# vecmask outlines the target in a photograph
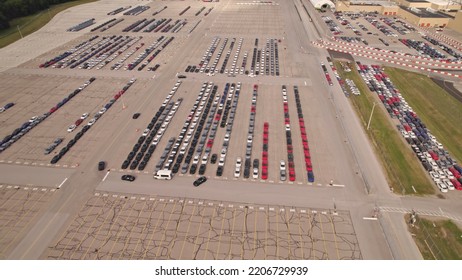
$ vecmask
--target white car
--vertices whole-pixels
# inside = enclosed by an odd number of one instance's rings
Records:
[[[236,168],[240,168],[242,164],[242,160],[239,156],[236,160]]]
[[[89,113],[84,113],[81,117],[82,120],[85,120],[89,115]]]
[[[96,121],[95,117],[94,119],[93,117],[88,123],[89,126],[92,126]]]
[[[149,129],[145,129],[142,134],[142,136],[147,136],[150,132],[150,130]]]
[[[258,168],[254,168],[253,171],[253,176],[252,174],[253,178],[254,179],[258,179],[259,169]]]
[[[218,164],[218,166],[224,166],[225,157],[220,157]]]
[[[101,111],[100,109],[99,114],[104,114],[105,113],[107,109],[103,107],[102,109],[101,107]]]
[[[286,164],[284,160],[281,160],[280,163],[280,171],[286,170]]]
[[[455,188],[451,181],[448,179],[443,179],[442,182],[449,190],[454,190]]]
[[[253,138],[250,134],[247,139],[247,143],[252,143]]]
[[[436,183],[440,182],[440,179],[438,173],[434,172],[435,171],[430,171],[429,173],[434,182]]]
[[[444,174],[445,172],[445,177],[449,179],[455,179],[454,175],[447,169],[443,169]]]
[[[29,121],[29,122],[33,122],[37,120],[38,118],[38,116],[33,116]]]
[[[439,182],[438,184],[437,182],[438,187],[441,192],[446,193],[448,192],[448,187],[443,183]]]
[[[69,133],[74,131],[76,127],[76,125],[74,124],[70,126],[69,126],[67,130]]]
[[[288,131],[290,131],[290,125],[288,124],[285,125],[285,130]]]
[[[193,159],[193,164],[198,164],[199,160],[199,155],[195,155]]]
[[[236,166],[234,174],[234,177],[237,178],[240,176],[240,167],[238,167]]]

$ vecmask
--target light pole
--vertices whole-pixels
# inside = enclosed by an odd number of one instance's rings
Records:
[[[19,24],[18,26],[17,24],[17,28],[21,37],[22,39],[23,37],[23,36],[20,30]]]
[[[375,107],[377,103],[378,102],[374,102],[371,112],[368,122],[367,126],[367,130],[369,130],[371,121]]]

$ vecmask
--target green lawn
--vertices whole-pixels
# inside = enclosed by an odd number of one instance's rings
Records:
[[[419,116],[431,132],[445,147],[455,158],[458,162],[462,162],[462,103],[458,101],[431,80],[427,76],[395,68],[386,68],[386,72],[407,102]]]
[[[58,13],[71,7],[83,4],[98,1],[96,0],[78,0],[69,2],[55,5],[51,6],[49,10],[42,11],[36,14],[11,20],[10,23],[10,28],[6,29],[0,31],[0,48],[2,48],[20,39],[21,39],[17,26],[19,25],[21,32],[24,37],[38,30],[45,25]]]
[[[352,72],[345,72],[338,62],[335,62],[337,70],[342,77],[353,80],[362,94],[358,96],[350,95],[350,99],[366,129],[368,121],[374,102],[378,102],[375,108],[374,114],[370,125],[370,129],[366,131],[381,161],[382,165],[386,172],[388,182],[396,193],[415,194],[423,195],[436,193],[429,179],[417,158],[391,122],[388,113],[385,112],[383,106],[375,96],[375,93],[371,93],[353,65],[351,66]],[[412,188],[414,186],[416,193]]]
[[[414,226],[409,226],[409,230],[413,236],[413,238],[422,255],[425,260],[462,260],[462,232],[460,228],[450,220],[438,221],[431,221],[423,218],[417,217],[417,220]],[[408,214],[406,218],[408,222],[410,218]]]

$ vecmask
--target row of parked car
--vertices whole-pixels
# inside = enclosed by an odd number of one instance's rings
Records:
[[[164,49],[172,42],[175,37],[171,37],[167,39],[167,37],[161,36],[151,45],[142,53],[138,55],[138,57],[129,64],[128,64],[126,69],[128,70],[132,70],[145,59],[153,52],[154,52],[147,60],[146,62],[142,64],[138,70],[141,70],[151,61]]]
[[[328,72],[327,68],[324,63],[321,62],[321,66],[325,75],[327,81],[330,86],[333,86],[333,83],[329,73]]]
[[[143,38],[141,36],[139,37],[134,37],[131,42],[123,46],[119,51],[119,52],[113,54],[108,58],[104,61],[109,61],[108,63],[104,62],[104,64],[102,64],[98,65],[96,69],[99,69],[103,67],[118,57],[123,53],[124,53],[123,57],[122,57],[115,63],[109,68],[112,70],[118,70],[122,67],[124,66],[124,62],[128,59],[136,52],[146,44],[142,42],[137,46],[131,49],[127,52],[124,52],[127,50],[137,43],[139,41]],[[129,69],[126,66],[125,70]]]
[[[126,6],[128,7],[120,7],[107,13],[107,15],[115,15],[120,13],[132,7],[130,6]]]
[[[269,123],[265,121],[263,128],[263,137],[262,158],[262,173],[261,178],[265,181],[268,177],[268,154],[269,134]],[[281,182],[286,180],[286,176],[285,167],[284,170],[281,170],[280,174],[280,178]]]
[[[191,6],[188,6],[178,14],[181,16],[182,15],[191,8]]]
[[[430,131],[405,100],[379,65],[374,65],[368,66],[357,62],[357,68],[363,78],[370,87],[371,90],[377,93],[380,99],[389,113],[391,117],[399,119],[400,124],[397,126],[401,134],[410,145],[412,149],[439,189],[443,192],[455,189],[462,189],[462,179],[461,175],[462,169],[444,148],[442,144],[432,135]]]
[[[438,46],[450,55],[454,57],[454,61],[457,61],[462,59],[462,54],[449,47],[445,45],[439,41],[435,39],[428,36],[423,36],[421,37],[434,45]]]
[[[398,37],[398,35],[382,24],[374,17],[367,16],[365,19],[367,21],[372,25],[382,32],[385,35],[391,37]]]
[[[76,95],[87,86],[92,83],[96,78],[92,77],[81,86],[72,92],[57,104],[48,111],[42,115],[38,116],[34,116],[28,121],[24,123],[19,127],[15,129],[12,133],[6,136],[0,143],[0,152],[3,152],[5,150],[18,140],[33,128],[43,121],[73,98]]]
[[[149,9],[151,8],[149,6],[139,5],[123,13],[123,15],[131,15],[135,16],[140,14]]]
[[[166,97],[156,113],[151,120],[133,147],[122,164],[121,168],[125,169],[129,167],[133,170],[138,167],[138,170],[144,170],[144,169],[160,141],[167,128],[167,125],[170,121],[173,115],[169,117],[170,110],[174,105],[171,100],[183,81],[178,80]],[[134,115],[134,119],[138,118],[138,116]]]
[[[45,150],[44,154],[47,155],[51,153],[57,146],[63,142],[64,138],[56,138],[51,145],[48,146]]]
[[[332,71],[333,71],[334,75],[336,78],[342,90],[346,97],[349,97],[350,95],[350,94],[347,89],[345,81],[341,78],[332,61],[330,57],[327,57],[327,60],[330,66]],[[327,68],[326,69],[327,71]]]
[[[0,108],[0,113],[1,113],[14,106],[16,104],[11,102],[4,105],[4,106]]]
[[[338,35],[344,32],[338,27],[338,26],[330,17],[326,16],[322,16],[322,20],[325,22],[329,29],[332,33],[334,35]]]
[[[293,89],[294,91],[294,95],[296,103],[300,129],[301,133],[301,138],[303,147],[305,164],[307,174],[308,182],[314,182],[314,175],[312,165],[310,152],[305,125],[304,120],[303,112],[300,99],[298,87],[294,85]]]
[[[92,119],[85,125],[82,128],[74,137],[74,138],[69,141],[66,146],[61,149],[58,154],[53,157],[50,162],[52,164],[56,164],[79,140],[93,125],[118,99],[127,91],[136,80],[137,79],[133,78],[107,103],[101,108],[99,112],[95,113]]]
[[[67,29],[68,32],[76,32],[86,28],[94,24],[96,19],[92,18],[78,24]]]
[[[253,141],[255,124],[256,109],[258,93],[258,85],[255,84],[253,87],[251,105],[249,124],[247,136],[245,156],[243,178],[249,178],[250,176],[252,166],[251,165],[251,161]],[[254,179],[257,179],[259,175],[259,162],[257,158],[254,161],[252,175]],[[238,157],[237,160],[234,175],[236,178],[240,177],[242,161],[240,157]],[[268,148],[266,143],[266,145],[266,151]]]
[[[89,115],[89,113],[83,113],[81,117],[74,122],[74,124],[70,125],[67,130],[69,133],[74,131]]]
[[[288,158],[288,162],[289,180],[291,181],[295,181],[296,177],[295,170],[294,158],[292,140],[291,128],[289,111],[288,100],[287,92],[287,88],[284,84],[282,87],[283,106],[284,110],[284,124],[286,136],[287,154]]]
[[[408,47],[414,49],[419,52],[419,54],[425,57],[429,57],[433,59],[445,59],[446,57],[443,53],[422,41],[418,41],[410,39],[399,39],[400,43],[401,42]]]

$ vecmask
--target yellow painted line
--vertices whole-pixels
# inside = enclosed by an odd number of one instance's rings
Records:
[[[177,200],[175,200],[175,201],[167,221],[167,223],[165,227],[165,229],[163,233],[162,240],[160,241],[158,249],[156,253],[156,260],[159,256],[160,251],[162,247],[161,244],[165,241],[166,237],[166,233],[168,229],[168,226],[170,222],[172,215],[175,211]]]
[[[334,241],[337,254],[337,259],[340,260],[340,256],[338,248],[338,244],[336,238],[336,233],[333,222],[333,218],[334,217],[330,216],[330,219],[329,219],[331,223],[333,235],[334,237]]]
[[[246,236],[245,236],[247,232],[246,230],[247,214],[247,209],[249,208],[245,208],[244,213],[244,220],[242,230],[242,234],[244,241],[246,238]],[[242,246],[241,251],[241,260],[245,259],[244,258],[244,246]]]
[[[287,212],[289,211],[285,211],[284,210],[285,214],[287,229],[287,234],[288,246],[287,244],[288,248],[288,259],[292,259],[292,255],[290,247],[290,231],[289,220],[287,216]]]
[[[196,244],[197,239],[198,241],[198,236],[200,232],[201,227],[203,223],[204,215],[201,214],[200,217],[201,215],[201,222],[199,223],[199,227],[197,232],[195,236],[194,243],[194,248],[192,252],[191,259],[195,260],[196,259],[195,256],[196,246],[199,244]],[[204,206],[203,210],[205,213],[205,209],[206,209]],[[199,209],[198,213],[202,212]]]
[[[256,251],[257,237],[257,221],[258,211],[256,208],[254,212],[255,213],[254,226],[254,255],[253,259],[255,259],[256,255]]]
[[[223,228],[226,214],[227,212],[226,208],[222,207],[220,208],[223,208],[223,214],[224,212],[223,216],[222,223],[220,231],[220,235],[219,236],[217,252],[216,251],[215,259],[218,259],[218,256],[220,248],[221,242],[221,238],[224,232]]]
[[[178,238],[178,229],[181,222],[181,218],[184,213],[185,205],[187,204],[182,200],[177,201],[180,203],[184,203],[181,206],[181,211],[179,219],[179,221],[176,226],[175,231],[175,238]],[[173,247],[177,242],[171,242],[168,252],[169,252],[169,259],[172,259],[171,254]]]
[[[313,216],[311,220],[309,214],[307,214],[308,216],[308,220],[309,228],[308,226],[309,231],[308,232],[308,236],[311,237],[311,242],[312,242],[310,251],[310,255],[313,260],[315,259],[314,243],[313,241],[312,234],[312,230],[314,219],[315,217]]]
[[[190,217],[188,224],[187,230],[185,234],[185,239],[184,239],[180,253],[179,259],[181,259],[185,245],[186,241],[189,231],[191,222],[191,218]],[[191,217],[194,216],[194,212],[196,208],[197,204],[194,204],[194,206],[192,212]]]
[[[318,212],[320,219],[320,221],[319,222],[321,230],[323,242],[324,248],[325,251],[324,251],[327,256],[327,259],[329,259],[326,245],[325,241],[325,237],[322,224],[322,220],[321,215],[322,215],[324,214],[319,214]]]
[[[279,230],[278,225],[279,215],[275,210],[276,214],[276,258],[279,258]]]
[[[268,230],[269,232],[268,227],[269,215],[269,211],[267,208],[266,212],[267,216],[266,214],[265,225],[265,229],[266,227],[265,234],[265,261],[267,258],[267,247],[268,241],[267,243],[268,237],[267,239],[268,235]]]
[[[136,219],[136,222],[134,222],[132,227],[129,232],[128,236],[126,238],[126,242],[125,240],[124,245],[118,259],[119,259],[122,257],[125,250],[126,246],[128,243],[130,239],[130,237],[132,233],[134,228],[138,225],[139,221],[139,216],[140,218],[141,213],[143,213],[144,208],[146,204],[147,203],[144,203],[142,208],[141,211],[138,211],[138,215]],[[139,201],[144,202],[144,200],[138,200],[135,202],[135,206]],[[136,207],[132,207],[132,211],[132,212],[136,212],[133,208],[135,208]],[[124,229],[127,221],[127,220],[126,221],[124,227]],[[133,220],[131,219],[130,219],[131,221]]]
[[[298,224],[299,234],[301,249],[302,255],[302,259],[305,260],[304,249],[304,244],[302,236],[301,226],[300,223],[301,223],[300,212],[297,213],[298,217]]]
[[[213,208],[214,210],[212,214],[212,218],[211,218],[209,230],[207,243],[205,252],[204,256],[204,260],[208,259],[207,258],[208,247],[210,242],[210,236],[213,228],[212,224],[215,216],[215,212],[219,212],[215,209],[217,208]]]
[[[145,251],[142,259],[146,259],[146,255],[149,249],[149,247],[155,234],[155,232],[159,223],[161,216],[163,216],[163,212],[168,202],[162,201],[164,204],[164,206],[159,214],[157,221],[152,233]]]
[[[228,259],[232,258],[231,257],[232,243],[233,234],[234,232],[235,218],[235,208],[233,208],[233,223],[231,231],[230,238],[228,254]]]
[[[152,215],[153,214],[158,202],[158,200],[156,200],[155,202],[154,200],[154,205],[151,211],[150,210],[150,215],[148,220],[144,226],[143,229],[140,234],[142,234],[146,229],[148,224],[151,219]],[[131,253],[130,259],[130,261],[133,257],[142,239],[143,238],[139,238],[135,247],[132,254]],[[145,201],[148,202],[148,200]],[[147,202],[146,205],[148,204]]]
[[[120,227],[116,235],[116,237],[110,250],[109,251],[108,255],[111,256],[112,254],[112,252],[119,239],[120,233],[122,233],[125,229],[126,224],[129,219],[131,220],[131,214],[133,211],[134,206],[136,205],[137,201],[135,201],[134,205],[131,206],[129,212],[130,210],[130,212],[127,219],[126,217],[123,226]],[[120,216],[120,214],[117,218],[117,221]],[[129,201],[126,202],[129,203]]]
[[[22,214],[18,221],[15,223],[7,233],[2,233],[3,237],[6,237],[1,240],[1,243],[3,243],[7,237],[14,229],[19,223],[23,221],[26,216],[28,216],[28,214],[32,212],[32,210],[43,197],[49,193],[47,192],[42,192],[42,194],[39,199],[35,201],[35,202],[31,208],[29,208],[25,214]],[[18,236],[22,236],[22,233],[27,230],[29,230],[29,227],[28,227],[37,215],[39,213],[38,208],[35,214],[19,232],[19,233],[15,234],[13,240],[8,242],[8,246],[5,248],[1,250],[6,253],[9,249],[14,243],[18,237]],[[14,219],[18,219],[16,218],[18,217],[14,216],[5,224],[7,225]],[[20,201],[20,202],[23,206],[26,203]]]

